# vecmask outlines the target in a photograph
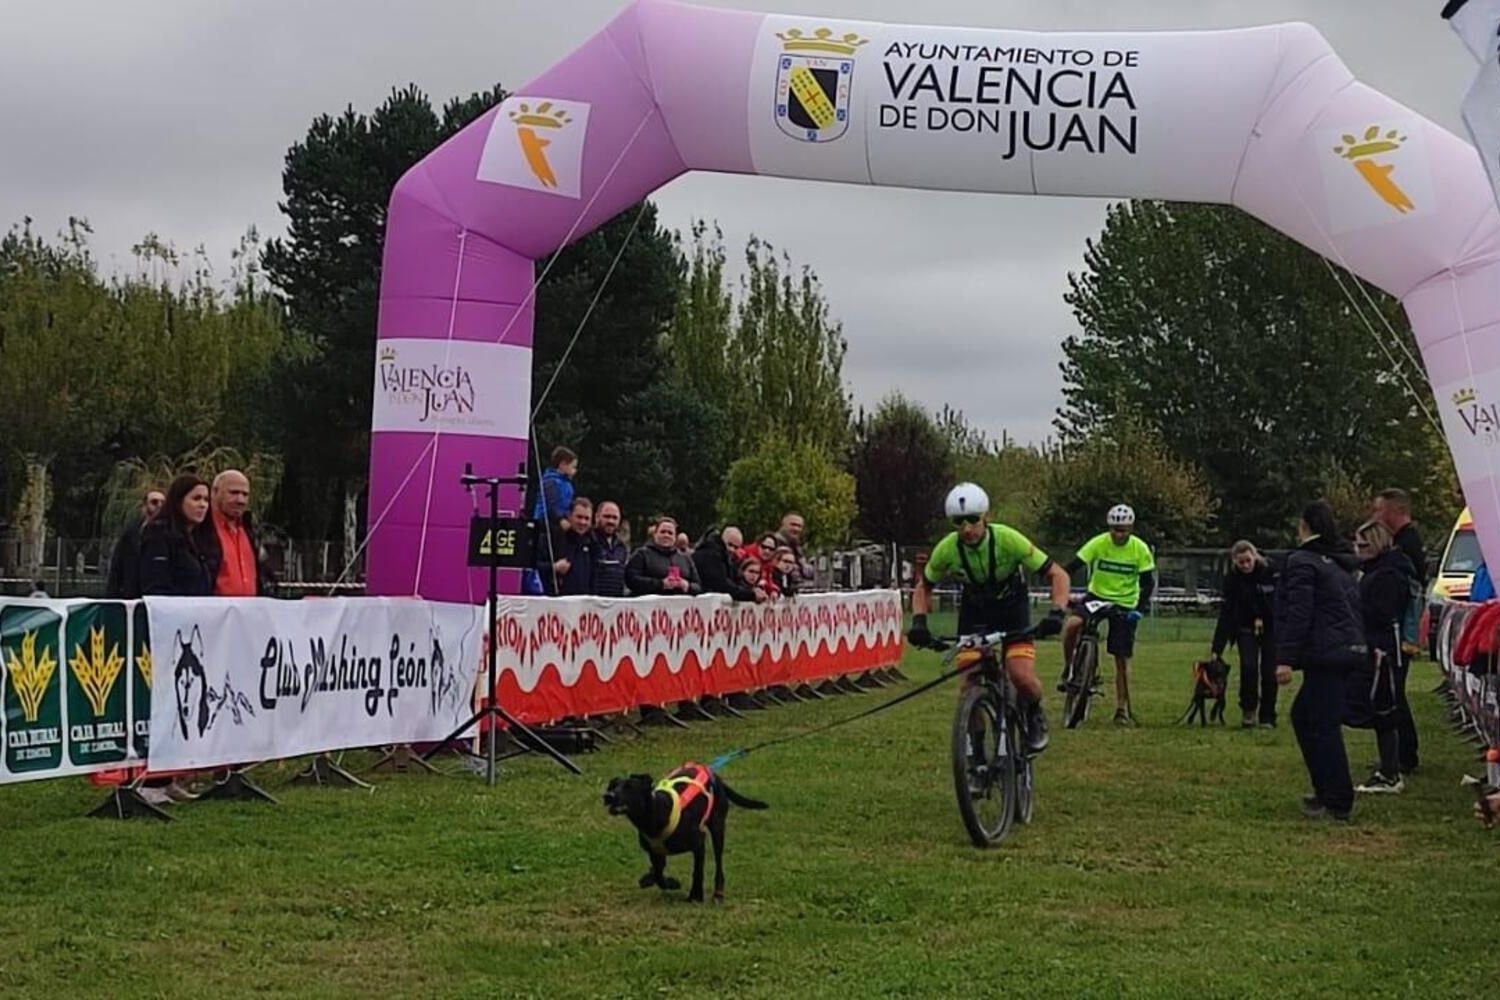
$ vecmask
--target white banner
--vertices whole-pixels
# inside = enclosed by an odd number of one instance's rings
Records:
[[[1463,117],[1486,169],[1498,202],[1500,202],[1500,54],[1491,54],[1480,71],[1462,106]]]
[[[458,433],[489,437],[525,438],[528,434],[530,398],[529,394],[530,348],[489,342],[435,338],[383,338],[377,344],[372,430]]]
[[[1044,33],[1010,30],[902,25],[768,14],[758,36],[748,96],[751,152],[756,172],[863,183],[971,191],[1060,193],[1091,189],[1161,195],[1192,200],[1225,200],[1273,72],[1278,41],[1275,29],[1221,33],[1210,47],[1195,33]],[[1265,66],[1259,87],[1221,68]]]
[[[157,683],[152,686],[150,764],[153,770],[189,769],[291,757],[334,749],[437,740],[448,735],[469,717],[483,633],[480,608],[401,598],[285,602],[260,599],[147,598],[146,602]]]
[[[1449,15],[1451,25],[1478,61],[1485,62],[1500,51],[1500,0],[1466,0],[1458,10]]]

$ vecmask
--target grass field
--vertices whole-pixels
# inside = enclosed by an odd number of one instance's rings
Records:
[[[1415,704],[1425,736],[1423,769],[1402,796],[1361,803],[1352,825],[1312,824],[1299,816],[1305,781],[1291,732],[1174,727],[1188,697],[1187,663],[1206,646],[1206,624],[1145,622],[1135,681],[1139,730],[1108,727],[1108,704],[1079,732],[1058,732],[1039,765],[1037,819],[991,852],[970,847],[955,810],[947,753],[953,698],[945,689],[833,733],[747,757],[725,770],[729,782],[773,809],[730,816],[726,903],[702,906],[634,886],[645,865],[625,821],[606,816],[599,795],[609,775],[668,767],[860,710],[885,693],[756,713],[751,719],[665,732],[581,758],[585,779],[536,758],[511,763],[493,791],[475,778],[380,777],[374,793],[275,787],[287,768],[265,775],[281,806],[204,803],[176,807],[178,823],[110,823],[82,818],[99,794],[79,779],[0,788],[0,995],[595,996],[1484,996],[1500,988],[1500,840],[1469,817],[1473,797],[1457,783],[1469,752],[1442,728],[1430,664],[1414,671]],[[1374,756],[1369,734],[1348,733],[1352,761],[1360,771]],[[904,664],[915,680],[934,675],[938,657],[921,652]],[[1060,653],[1055,642],[1042,647],[1042,676],[1055,681]],[[671,871],[685,878],[690,861],[674,859]]]

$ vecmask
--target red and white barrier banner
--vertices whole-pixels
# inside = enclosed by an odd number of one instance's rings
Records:
[[[249,598],[146,598],[152,657],[159,680],[151,689],[152,736],[149,761],[153,770],[189,769],[293,757],[329,750],[443,739],[469,717],[483,635],[482,608],[402,598],[367,598],[288,602]]]
[[[499,704],[525,722],[541,723],[569,717],[610,714],[645,705],[659,705],[713,695],[823,679],[898,664],[902,654],[902,609],[898,592],[884,590],[849,593],[814,594],[767,604],[734,603],[722,595],[617,600],[597,598],[502,598],[496,625]]]

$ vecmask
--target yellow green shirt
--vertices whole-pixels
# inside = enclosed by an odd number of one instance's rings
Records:
[[[1155,570],[1154,558],[1148,545],[1134,534],[1122,545],[1117,545],[1109,533],[1103,533],[1090,540],[1077,551],[1078,559],[1087,565],[1089,573],[1088,591],[1098,597],[1129,609],[1135,609],[1140,601],[1140,576]]]
[[[1002,524],[989,524],[990,539],[981,539],[977,546],[966,547],[967,566],[979,579],[971,579],[960,554],[961,541],[958,532],[952,532],[939,541],[932,551],[924,570],[927,581],[935,584],[950,576],[968,585],[982,586],[991,582],[1004,582],[1019,566],[1034,573],[1048,562],[1048,556],[1020,532]]]

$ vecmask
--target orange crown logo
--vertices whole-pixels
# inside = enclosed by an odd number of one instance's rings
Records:
[[[782,39],[784,50],[790,52],[823,52],[839,55],[854,55],[859,48],[867,44],[869,39],[862,38],[852,31],[835,38],[833,30],[827,27],[819,27],[809,35],[805,35],[799,28],[790,28],[784,33],[778,32],[776,36]]]
[[[552,101],[544,101],[536,106],[534,110],[526,103],[521,103],[516,110],[508,112],[509,117],[518,125],[550,129],[561,129],[572,122],[564,109],[554,107]]]
[[[1452,397],[1453,403],[1457,406],[1463,406],[1474,402],[1478,399],[1477,392],[1472,388],[1465,388],[1454,393]]]

